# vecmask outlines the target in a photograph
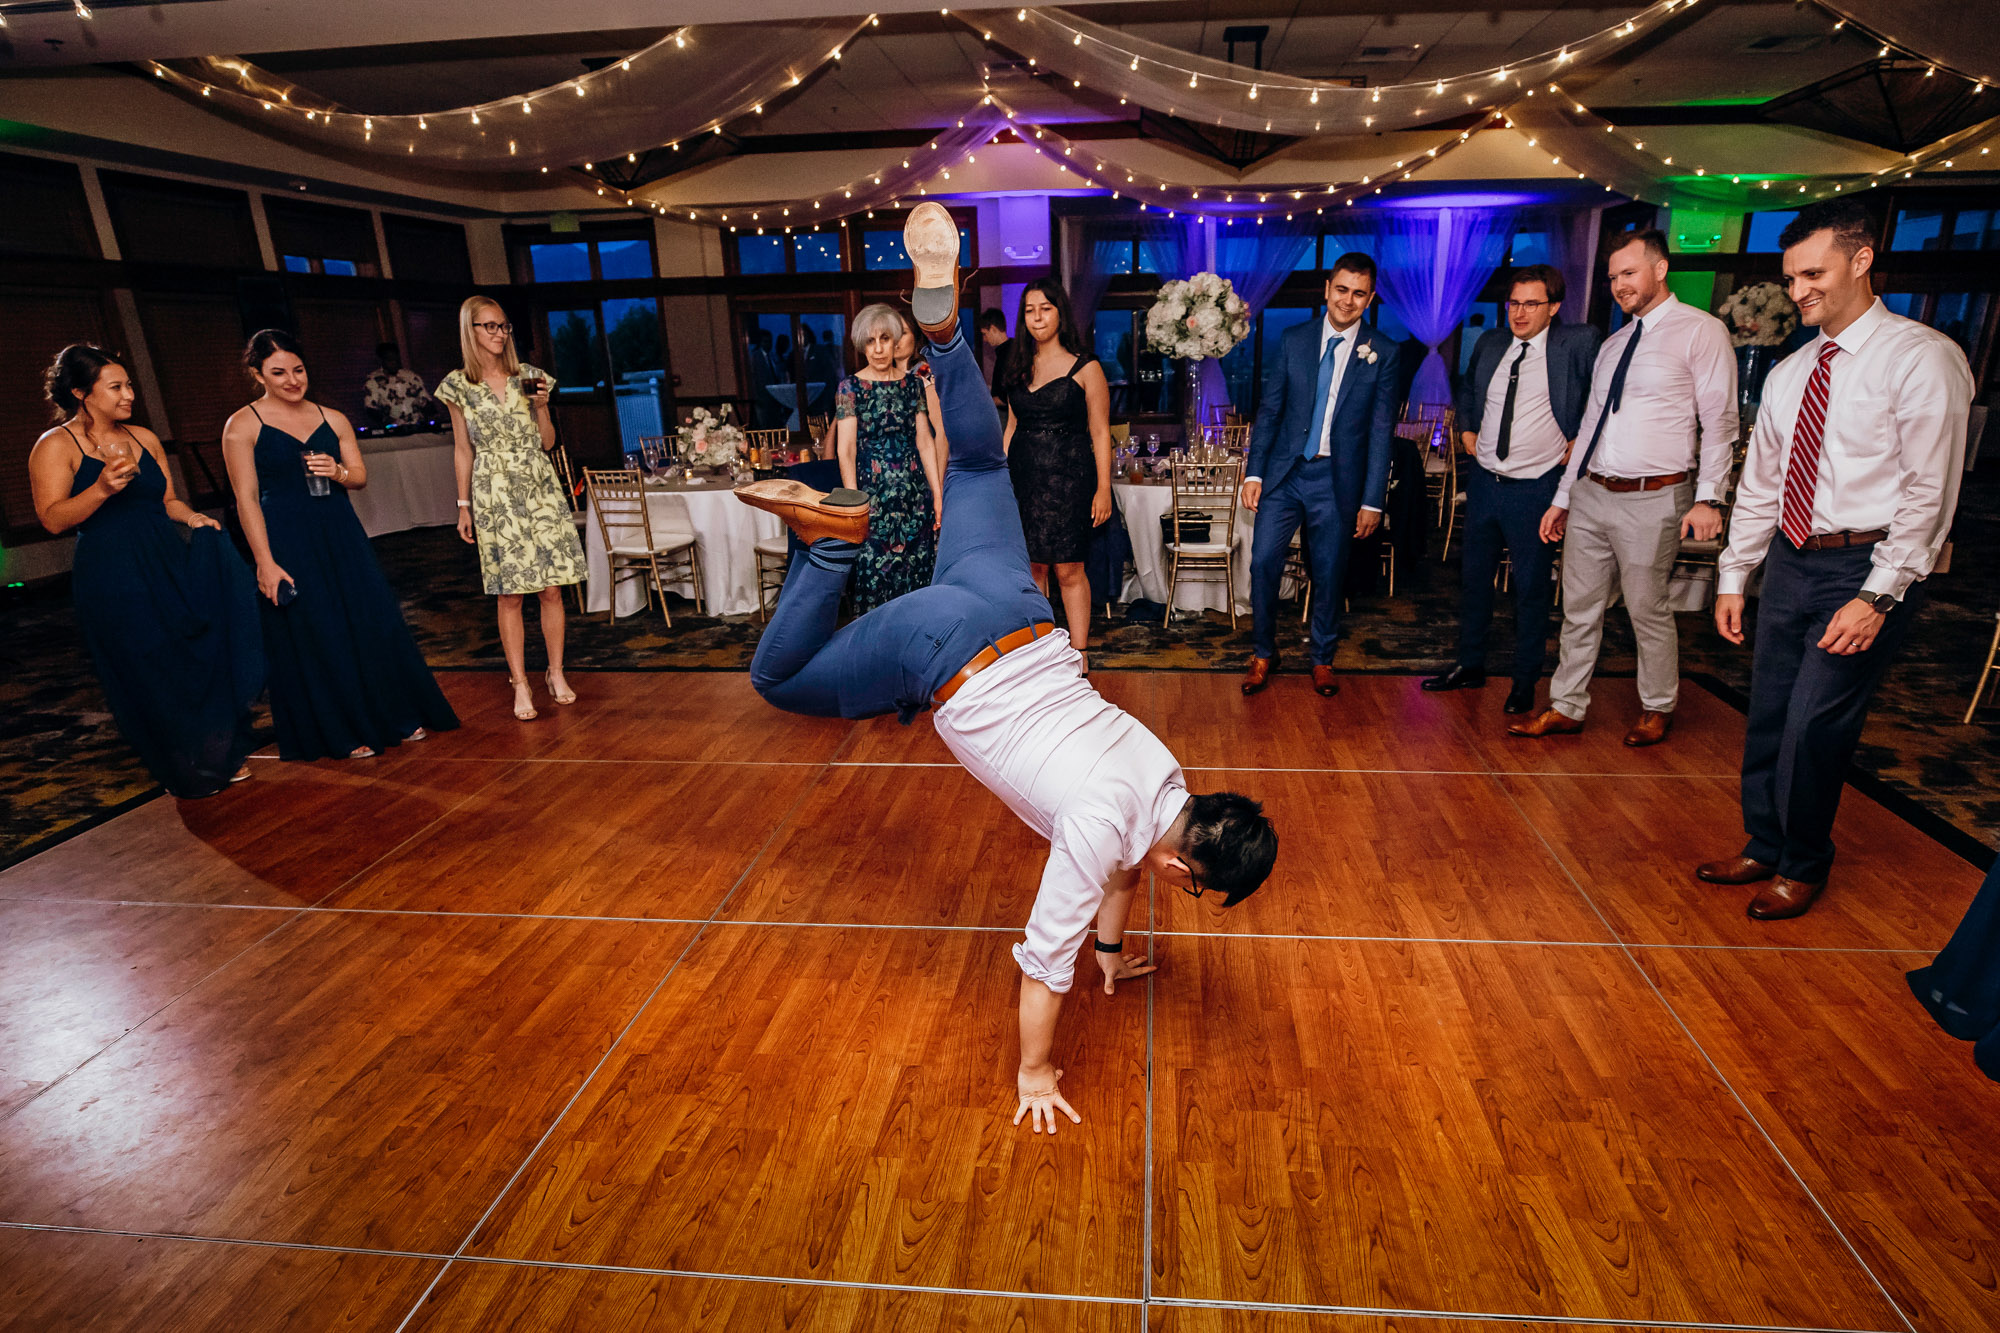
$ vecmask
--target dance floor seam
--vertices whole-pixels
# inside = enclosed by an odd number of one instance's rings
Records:
[[[1060,1305],[1099,1305],[1141,1309],[1149,1306],[1175,1309],[1497,1323],[1640,1330],[1686,1329],[1694,1333],[1904,1333],[1908,1330],[1836,1325],[1783,1324],[1612,1318],[1574,1315],[1287,1303],[1157,1296],[1125,1297],[1007,1289],[918,1285],[635,1265],[578,1263],[560,1260],[370,1248],[181,1233],[62,1226],[0,1221],[0,1231],[40,1232],[61,1235],[100,1236],[201,1245],[414,1260],[441,1265],[440,1280],[451,1265],[462,1264],[496,1268],[697,1279],[720,1282],[1037,1301]]]

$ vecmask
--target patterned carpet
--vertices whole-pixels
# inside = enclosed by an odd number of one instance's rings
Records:
[[[2000,607],[1992,571],[2000,561],[2000,468],[1988,468],[1964,493],[1956,526],[1954,569],[1930,579],[1930,602],[1876,701],[1855,766],[1877,792],[1899,793],[1973,841],[2000,849],[2000,707],[1968,727],[1958,723]],[[14,591],[0,611],[0,706],[0,865],[150,796],[156,789],[117,735],[76,636],[66,585]],[[490,600],[477,594],[476,556],[447,529],[388,534],[374,544],[432,666],[504,671]],[[1428,672],[1449,664],[1457,621],[1459,562],[1439,560],[1433,552],[1398,569],[1396,596],[1364,596],[1353,601],[1335,666],[1341,671]],[[671,630],[655,612],[607,624],[602,616],[570,616],[570,669],[578,673],[601,670],[740,670],[746,668],[761,628],[754,617],[701,617],[676,609]],[[1250,652],[1247,616],[1234,629],[1222,614],[1180,617],[1164,628],[1154,616],[1097,625],[1091,664],[1100,668],[1238,671]],[[1682,671],[1728,697],[1747,692],[1751,655],[1720,640],[1706,614],[1681,615]],[[1629,676],[1635,667],[1630,627],[1614,611],[1605,636],[1599,674]],[[1504,657],[1512,637],[1511,608],[1504,596],[1490,641]],[[530,667],[540,667],[540,640],[530,624]],[[1303,670],[1302,651],[1284,666]]]

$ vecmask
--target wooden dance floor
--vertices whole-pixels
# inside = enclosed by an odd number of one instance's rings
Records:
[[[1973,1332],[2000,1328],[2000,1093],[1916,1006],[1902,977],[1947,939],[1980,875],[1880,804],[1848,793],[1833,887],[1806,919],[1765,925],[1743,915],[1751,891],[1698,885],[1691,865],[1738,849],[1739,715],[1691,683],[1669,744],[1630,752],[1617,742],[1637,711],[1630,680],[1604,680],[1585,735],[1530,744],[1502,735],[1503,690],[1424,696],[1411,677],[1348,677],[1330,702],[1291,676],[1250,702],[1226,674],[1102,674],[1099,686],[1169,743],[1198,787],[1231,786],[1265,799],[1283,838],[1274,881],[1229,913],[1163,889],[1141,904],[1163,970],[1106,998],[1084,958],[1056,1047],[1081,1124],[1041,1138],[1013,1126],[1015,941],[1031,905],[1044,847],[952,762],[928,727],[793,719],[760,703],[741,674],[576,675],[583,703],[516,724],[500,674],[447,676],[465,728],[371,761],[295,765],[257,759],[255,780],[201,804],[154,800],[0,875],[0,1328],[46,1330],[951,1329],[1489,1333],[1607,1326]]]

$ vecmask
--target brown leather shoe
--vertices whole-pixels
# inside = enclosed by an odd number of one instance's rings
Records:
[[[1331,665],[1315,665],[1310,668],[1314,691],[1322,697],[1332,697],[1338,693],[1339,687]]]
[[[941,346],[949,342],[957,322],[959,276],[958,263],[961,241],[957,223],[942,205],[927,200],[911,210],[904,227],[905,251],[911,261],[914,282],[910,300],[913,319],[931,343]]]
[[[1708,883],[1737,886],[1760,882],[1775,877],[1776,868],[1746,856],[1739,856],[1704,863],[1695,869],[1697,879]]]
[[[1765,921],[1784,920],[1804,915],[1813,905],[1825,886],[1825,881],[1809,883],[1778,876],[1755,896],[1747,907],[1747,915],[1753,919]]]
[[[1242,693],[1247,696],[1260,692],[1267,686],[1269,676],[1275,664],[1275,659],[1253,657],[1249,668],[1241,684]]]
[[[1643,711],[1640,718],[1623,738],[1624,745],[1635,748],[1653,745],[1664,740],[1671,726],[1671,713]]]
[[[1525,721],[1508,725],[1508,735],[1535,738],[1551,735],[1569,735],[1579,733],[1585,728],[1582,720],[1571,718],[1554,708],[1549,708]]]
[[[822,493],[799,482],[788,480],[766,480],[735,487],[734,495],[744,503],[774,513],[807,543],[825,537],[861,544],[868,535],[872,503],[866,494],[857,490],[840,489]]]

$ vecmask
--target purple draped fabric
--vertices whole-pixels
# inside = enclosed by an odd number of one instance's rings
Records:
[[[1253,321],[1292,274],[1296,264],[1315,240],[1318,218],[1306,215],[1291,221],[1272,219],[1258,225],[1247,220],[1241,225],[1220,226],[1212,217],[1201,223],[1206,244],[1213,247],[1212,270],[1230,281],[1237,295],[1247,303]],[[1201,386],[1202,405],[1230,402],[1228,384],[1218,360],[1210,359],[1204,362]]]
[[[1506,253],[1514,221],[1514,210],[1501,208],[1391,209],[1382,209],[1374,220],[1377,240],[1378,289],[1408,329],[1430,349],[1418,369],[1408,397],[1412,403],[1451,401],[1450,373],[1437,349],[1466,316],[1473,302]]]

